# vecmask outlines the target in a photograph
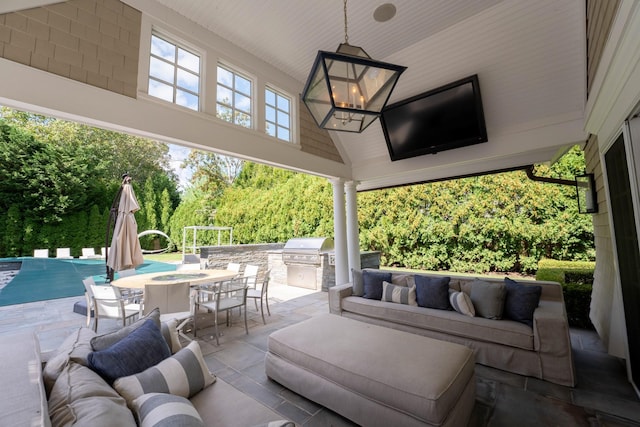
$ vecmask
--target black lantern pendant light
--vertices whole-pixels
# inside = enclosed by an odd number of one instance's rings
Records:
[[[347,0],[344,1],[345,42],[340,44],[336,52],[319,51],[301,97],[319,127],[329,130],[355,132],[360,133],[377,118],[386,104],[399,77],[406,67],[373,60],[361,47],[349,45],[347,31]]]

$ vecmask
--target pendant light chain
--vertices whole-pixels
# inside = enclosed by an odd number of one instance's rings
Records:
[[[347,24],[347,0],[344,0],[344,24],[345,40],[345,44],[348,44]]]

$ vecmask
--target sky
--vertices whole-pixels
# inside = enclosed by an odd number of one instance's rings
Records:
[[[192,149],[172,144],[168,144],[169,148],[169,154],[171,158],[170,163],[171,167],[179,178],[180,182],[179,186],[181,190],[183,190],[189,187],[189,181],[192,175],[192,171],[188,169],[179,167],[182,163],[188,156],[191,150]]]

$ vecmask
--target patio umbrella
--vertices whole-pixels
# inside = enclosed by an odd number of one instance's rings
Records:
[[[116,195],[117,207],[112,205],[112,211],[116,216],[110,248],[108,252],[106,261],[107,267],[107,278],[112,281],[114,272],[132,268],[144,262],[143,256],[137,232],[137,224],[134,215],[140,208],[131,184],[131,177],[125,173],[123,180],[119,193],[120,193],[119,201]]]

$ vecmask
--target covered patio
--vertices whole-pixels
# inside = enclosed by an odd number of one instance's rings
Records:
[[[506,426],[515,425],[532,426],[553,425],[576,426],[623,426],[640,425],[640,402],[626,379],[624,365],[620,359],[608,355],[594,331],[572,329],[571,334],[578,384],[575,388],[564,387],[476,364],[477,388],[476,401],[469,426]],[[270,288],[271,315],[264,326],[258,311],[249,305],[249,335],[245,334],[244,328],[237,314],[232,327],[224,328],[219,347],[215,343],[212,327],[198,333],[198,339],[209,369],[219,377],[244,393],[301,426],[355,426],[350,421],[333,412],[290,391],[265,376],[264,361],[268,336],[274,331],[328,311],[326,293],[280,285]],[[44,354],[55,349],[76,328],[84,324],[85,317],[69,310],[78,297],[60,299],[0,308],[0,336],[33,330],[38,334]],[[101,322],[100,333],[119,328],[116,321],[107,319]]]
[[[477,73],[480,84],[488,138],[487,143],[391,162],[382,129],[376,121],[361,134],[320,130],[299,97],[317,50],[332,50],[343,40],[343,2],[304,2],[285,0],[259,3],[248,0],[229,2],[150,0],[33,0],[4,2],[0,7],[0,101],[3,105],[325,177],[333,184],[337,284],[350,282],[350,269],[359,267],[357,192],[503,170],[523,169],[535,163],[554,162],[570,145],[584,146],[588,172],[594,174],[598,210],[593,216],[596,246],[596,268],[590,315],[605,354],[626,361],[625,373],[633,390],[640,384],[640,316],[637,312],[640,254],[637,231],[640,226],[640,162],[638,113],[640,106],[640,6],[635,0],[553,0],[517,2],[495,0],[431,2],[395,0],[396,15],[384,23],[374,18],[375,5],[365,0],[348,2],[350,38],[374,58],[407,67],[389,101],[396,102]],[[271,120],[269,98],[276,95],[287,101],[282,120]],[[158,61],[174,70],[173,84],[151,65]],[[527,394],[529,381],[507,379],[520,385],[526,399],[537,402],[536,395]],[[250,105],[237,105],[218,94],[228,91]],[[239,89],[224,78],[230,75],[250,89]],[[174,59],[158,50],[160,45],[174,48]],[[498,401],[501,394],[489,388],[487,400]],[[574,337],[577,362],[583,342]],[[574,392],[566,390],[552,394],[561,400]],[[601,398],[597,397],[582,406],[595,408]],[[272,133],[274,124],[286,130],[281,136]],[[591,373],[581,381],[588,384]]]

